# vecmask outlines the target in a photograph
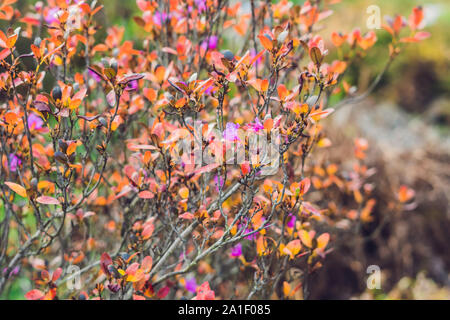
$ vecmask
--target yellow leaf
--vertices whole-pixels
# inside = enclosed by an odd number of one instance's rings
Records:
[[[27,193],[25,188],[18,184],[11,182],[5,182],[6,185],[12,190],[19,195],[25,198],[27,198]]]
[[[300,241],[299,238],[288,243],[286,247],[291,253],[291,259],[293,259],[300,251],[302,246]]]
[[[325,249],[329,241],[330,237],[329,233],[323,233],[325,234],[321,234],[317,239],[317,248],[321,250]]]
[[[54,64],[59,66],[63,64],[63,62],[61,58],[57,55],[56,55],[53,61]]]
[[[303,244],[309,248],[312,248],[312,238],[311,238],[309,233],[305,230],[300,230],[298,233],[301,240]]]
[[[75,142],[73,142],[68,146],[67,151],[67,155],[69,155],[69,156],[74,153],[77,147],[77,143]]]

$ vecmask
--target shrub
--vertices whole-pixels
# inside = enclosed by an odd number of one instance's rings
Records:
[[[5,292],[19,273],[33,280],[35,287],[24,296],[28,299],[154,299],[187,297],[196,299],[233,298],[307,298],[312,285],[310,275],[318,271],[342,232],[359,232],[361,225],[371,221],[371,212],[376,204],[369,179],[375,173],[364,162],[369,143],[363,139],[356,139],[351,169],[315,156],[316,148],[328,148],[332,142],[325,132],[323,120],[342,105],[363,99],[377,86],[382,76],[406,43],[423,40],[430,35],[420,29],[423,18],[422,8],[416,6],[408,20],[398,15],[382,27],[391,34],[385,66],[365,92],[357,92],[345,78],[351,64],[362,60],[378,38],[374,31],[363,34],[358,28],[347,34],[333,32],[323,37],[317,34],[323,20],[331,14],[331,1],[306,1],[302,4],[250,1],[251,13],[243,13],[239,3],[218,0],[172,1],[136,1],[141,14],[133,18],[141,33],[132,40],[125,40],[123,26],[108,27],[106,38],[100,35],[102,6],[90,1],[41,1],[24,13],[14,9],[14,0],[0,6],[1,18],[16,24],[0,34],[1,84],[0,125],[1,192],[0,293]],[[390,208],[394,211],[408,209],[415,192],[403,185]]]

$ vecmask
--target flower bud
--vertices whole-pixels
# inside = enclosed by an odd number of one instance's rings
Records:
[[[60,87],[58,85],[54,87],[51,93],[51,95],[55,101],[60,100],[61,100],[62,96],[62,92]]]
[[[225,59],[229,60],[230,61],[234,59],[234,54],[229,50],[223,50],[222,53]]]
[[[68,160],[67,156],[63,153],[59,151],[58,151],[54,153],[55,160],[56,160],[61,163],[66,164],[67,164]]]

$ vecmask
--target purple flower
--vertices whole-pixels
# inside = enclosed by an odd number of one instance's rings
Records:
[[[220,177],[220,178],[216,175],[214,178],[215,183],[216,187],[216,191],[219,192],[219,178],[220,180],[220,188],[222,188],[224,184],[224,180],[223,177]]]
[[[12,269],[9,275],[9,277],[10,277],[18,275],[19,271],[20,273],[20,268],[21,267],[17,266],[16,267]]]
[[[253,230],[249,228],[246,229],[246,234],[244,235],[246,235],[245,239],[250,240],[252,241],[257,239],[257,234],[259,233],[252,233],[255,230]],[[252,234],[250,234],[251,232]]]
[[[196,0],[194,1],[198,9],[198,12],[201,13],[205,11],[206,11],[206,0]]]
[[[194,293],[196,292],[197,286],[196,280],[194,277],[190,279],[185,281],[185,287],[187,291]]]
[[[21,159],[14,153],[12,153],[8,155],[10,166],[10,171],[15,172],[16,172],[18,168],[22,163]]]
[[[238,130],[240,126],[239,124],[235,124],[231,122],[228,122],[226,126],[226,128],[224,132],[224,137],[226,141],[230,141],[234,142],[236,141],[240,141],[240,139],[238,136]]]
[[[138,81],[136,80],[134,81],[130,81],[127,85],[126,90],[129,91],[137,91],[138,89]]]
[[[290,219],[287,224],[287,227],[290,228],[294,228],[296,220],[296,219],[295,215],[291,214],[289,215]]]
[[[39,130],[43,128],[43,120],[39,116],[34,113],[30,113],[28,116],[28,126],[30,130]]]
[[[250,123],[249,126],[251,129],[252,130],[257,133],[258,132],[261,130],[265,129],[264,128],[263,124],[260,122],[259,118],[256,118],[255,121],[255,123]]]
[[[205,91],[205,94],[208,95],[212,93],[214,88],[213,86],[209,86]]]
[[[96,82],[98,82],[102,81],[102,78],[97,74],[89,69],[88,68],[89,75],[93,77]]]
[[[209,41],[207,41],[208,39],[202,42],[201,47],[206,50],[206,49],[210,50],[214,50],[217,49],[218,45],[218,37],[214,35],[209,37]]]
[[[8,278],[10,278],[17,275],[20,271],[20,267],[18,266],[17,266],[11,270],[8,275]],[[3,271],[3,272],[4,277],[7,273],[8,272],[8,268],[4,268]]]
[[[161,27],[162,25],[162,23],[166,22],[170,16],[163,12],[164,13],[158,12],[157,11],[153,17],[153,22],[157,25]]]
[[[242,244],[240,243],[239,242],[236,246],[232,247],[231,252],[231,257],[238,257],[242,255]]]

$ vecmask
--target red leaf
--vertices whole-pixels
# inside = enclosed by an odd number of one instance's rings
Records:
[[[61,275],[63,270],[61,269],[63,268],[57,268],[53,273],[52,277],[52,281],[54,282],[58,280]]]
[[[157,295],[160,300],[161,299],[165,298],[168,294],[170,292],[170,288],[167,286],[162,288],[157,292]]]
[[[154,230],[154,226],[151,222],[144,227],[142,234],[143,239],[147,239],[150,238]]]

